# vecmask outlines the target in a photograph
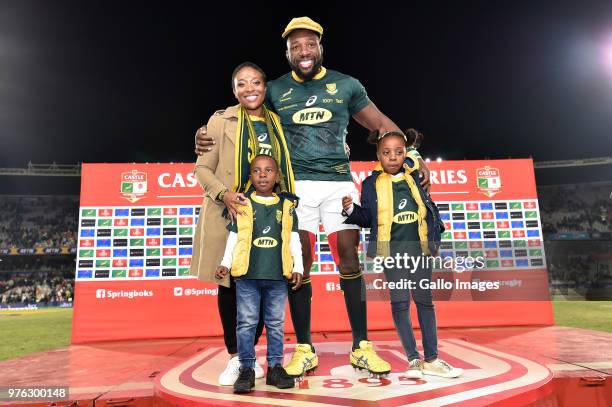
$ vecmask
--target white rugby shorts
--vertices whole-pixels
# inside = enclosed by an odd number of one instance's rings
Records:
[[[296,194],[299,198],[299,204],[296,210],[298,220],[299,230],[304,230],[312,233],[316,235],[319,230],[319,224],[323,224],[326,235],[342,230],[359,229],[358,225],[344,224],[346,217],[342,215],[342,197],[349,195],[352,197],[354,203],[359,204],[359,194],[353,182],[351,181],[329,181],[295,180],[295,187]]]

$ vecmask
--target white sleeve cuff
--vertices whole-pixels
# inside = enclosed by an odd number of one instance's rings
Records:
[[[230,232],[227,239],[223,258],[221,262],[221,266],[231,269],[233,258],[233,251],[237,242],[237,234],[234,232]]]
[[[292,232],[290,239],[290,249],[294,264],[293,269],[293,273],[303,274],[304,270],[303,266],[302,253],[302,249],[300,240],[298,232]]]

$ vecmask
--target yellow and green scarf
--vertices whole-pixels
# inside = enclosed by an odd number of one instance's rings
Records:
[[[377,197],[377,216],[378,222],[377,251],[377,255],[382,256],[389,256],[389,242],[391,239],[391,230],[393,222],[394,205],[393,200],[392,176],[383,171],[380,162],[373,171],[382,171],[376,179],[375,185]],[[427,213],[427,208],[422,199],[417,185],[410,173],[419,169],[418,161],[415,160],[412,167],[404,163],[403,179],[408,185],[410,192],[417,204],[418,209],[417,213],[418,217],[418,231],[421,248],[424,254],[429,254],[428,239],[428,232],[426,219]]]
[[[252,122],[246,109],[242,106],[240,106],[238,117],[238,123],[236,132],[235,155],[235,174],[233,191],[245,193],[251,188],[251,183],[249,177],[249,170],[251,162],[259,150],[259,142]],[[272,148],[272,157],[278,162],[280,173],[280,191],[295,194],[294,180],[292,168],[289,154],[279,117],[264,106],[264,120],[266,125]]]

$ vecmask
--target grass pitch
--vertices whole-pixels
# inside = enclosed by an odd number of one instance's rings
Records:
[[[0,361],[14,358],[37,352],[46,351],[70,345],[71,330],[73,310],[69,308],[44,308],[39,310],[21,311],[0,311],[0,331],[2,339],[0,343]],[[553,305],[556,325],[612,332],[612,301],[553,301]]]
[[[73,312],[72,308],[41,308],[43,309],[20,311],[6,310],[0,311],[0,331],[2,339],[0,343],[0,361],[37,352],[50,350],[69,345],[70,341]]]
[[[587,329],[612,332],[612,301],[553,301],[555,324],[558,326],[563,326]]]

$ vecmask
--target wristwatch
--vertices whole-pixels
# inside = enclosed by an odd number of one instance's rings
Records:
[[[217,200],[219,202],[223,202],[224,195],[225,195],[228,190],[227,189],[222,191],[217,195],[216,201]]]

